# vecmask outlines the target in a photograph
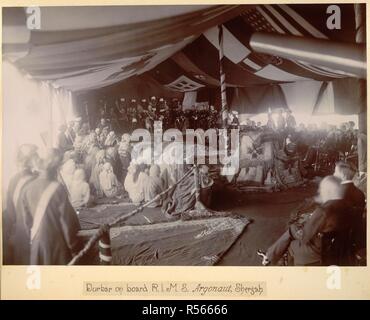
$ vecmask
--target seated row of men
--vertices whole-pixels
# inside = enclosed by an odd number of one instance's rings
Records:
[[[365,195],[354,185],[352,180],[355,174],[355,170],[348,163],[340,162],[336,166],[334,175],[323,178],[319,185],[318,196],[310,199],[298,210],[289,223],[289,227],[275,243],[267,249],[266,254],[260,253],[263,257],[263,265],[277,265],[282,263],[282,257],[288,257],[287,264],[300,266],[333,264],[340,265],[350,265],[354,263],[353,258],[356,252],[366,247],[366,224]],[[329,248],[328,248],[324,238],[329,238]]]
[[[163,129],[174,128],[181,130],[200,128],[206,129],[218,126],[220,118],[218,113],[213,106],[203,110],[189,110],[183,111],[178,99],[172,99],[170,102],[163,98],[158,98],[153,96],[149,99],[142,99],[139,101],[132,99],[129,101],[122,97],[112,105],[108,106],[106,102],[100,102],[103,104],[100,108],[99,116],[110,120],[114,130],[121,132],[131,132],[138,128],[145,128],[149,130],[153,130],[154,121],[163,121]]]

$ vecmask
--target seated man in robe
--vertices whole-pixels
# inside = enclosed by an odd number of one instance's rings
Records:
[[[113,171],[113,167],[112,167],[111,163],[107,162],[103,165],[103,168],[99,175],[99,181],[101,189],[104,195],[108,198],[120,197],[122,194],[122,187]]]
[[[98,197],[102,197],[103,195],[102,189],[100,185],[99,176],[101,171],[102,171],[104,163],[106,162],[105,154],[105,150],[100,150],[96,153],[95,158],[95,162],[92,168],[91,175],[89,181],[90,185],[93,189],[94,195]]]
[[[109,127],[104,127],[101,131],[101,133],[98,138],[98,142],[101,147],[104,147],[105,146],[105,142],[107,138],[109,133],[108,128]]]
[[[97,153],[100,149],[96,146],[92,146],[92,147],[88,149],[86,156],[85,155],[83,166],[84,164],[85,176],[90,178],[92,170],[94,168],[96,160],[96,155]]]
[[[94,131],[95,134],[97,139],[98,140],[101,134],[101,129],[100,128],[96,128]]]
[[[140,204],[145,198],[144,189],[144,185],[146,184],[148,176],[145,173],[139,165],[137,165],[133,164],[129,166],[127,175],[124,183],[124,187],[128,194],[131,201],[135,204]]]
[[[107,147],[111,147],[116,145],[117,141],[117,137],[114,131],[110,131],[107,136],[105,140],[104,145]]]
[[[82,151],[85,157],[89,152],[90,152],[91,148],[97,147],[98,145],[97,137],[94,131],[85,136],[82,147]]]
[[[163,185],[164,187],[163,181],[160,176],[160,167],[157,165],[151,165],[149,173],[149,178],[148,176],[147,181],[144,185],[144,198],[145,202],[149,201],[153,199],[159,194],[163,191]],[[157,207],[161,205],[162,203],[162,199],[159,199],[155,201],[148,207]]]
[[[71,203],[74,208],[79,208],[87,206],[90,200],[90,189],[89,185],[86,181],[85,173],[83,169],[77,169],[74,173],[73,180],[71,186],[70,193],[70,197]]]
[[[106,161],[111,163],[112,167],[113,167],[113,171],[119,181],[121,181],[120,176],[121,178],[122,172],[122,167],[120,159],[118,153],[118,147],[116,146],[108,147],[106,150]]]
[[[331,232],[345,231],[351,227],[353,221],[352,217],[348,214],[348,205],[344,198],[343,189],[339,178],[332,176],[327,176],[320,182],[319,190],[320,204],[313,213],[303,216],[301,220],[289,226],[288,230],[268,249],[263,261],[264,265],[271,264],[276,265],[287,251],[293,260],[294,265],[321,265],[321,260],[322,238],[323,234]]]

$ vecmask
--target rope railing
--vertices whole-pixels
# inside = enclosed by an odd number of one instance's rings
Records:
[[[195,169],[194,167],[187,171],[180,179],[149,201],[141,205],[135,209],[128,213],[117,217],[107,224],[101,225],[97,232],[93,235],[91,237],[86,244],[82,250],[72,258],[68,265],[75,265],[82,257],[86,255],[89,251],[105,234],[109,233],[110,228],[124,221],[130,217],[140,212],[151,204],[158,200],[172,189],[175,187],[185,179],[190,176]]]
[[[109,228],[110,229],[108,225],[102,225],[98,230],[88,241],[82,250],[72,258],[72,260],[67,264],[70,265],[75,265],[84,255],[88,253],[88,252],[102,236],[105,232],[109,232]]]

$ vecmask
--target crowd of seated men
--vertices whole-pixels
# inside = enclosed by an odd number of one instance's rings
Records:
[[[117,200],[127,194],[132,202],[137,203],[154,198],[158,193],[162,192],[166,184],[158,181],[161,172],[157,165],[147,165],[143,164],[137,165],[131,163],[131,147],[130,134],[125,133],[121,136],[116,135],[104,118],[94,130],[84,131],[85,126],[78,121],[67,127],[63,126],[59,133],[57,147],[63,154],[63,160],[60,169],[60,182],[64,184],[68,192],[72,205],[76,208],[93,205],[98,200],[104,198]]]

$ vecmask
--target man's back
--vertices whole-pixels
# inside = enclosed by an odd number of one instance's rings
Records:
[[[25,169],[14,175],[10,181],[7,193],[7,198],[6,209],[3,215],[3,222],[4,264],[28,264],[27,249],[24,253],[24,248],[28,249],[29,242],[27,242],[25,224],[19,211],[18,205],[22,198],[22,191],[36,176],[29,170]]]
[[[76,214],[68,199],[67,194],[62,185],[55,181],[52,181],[44,177],[40,177],[29,184],[25,190],[24,214],[32,223],[32,227],[30,231],[31,249],[31,264],[44,264],[48,265],[57,264],[67,264],[72,257],[72,252],[77,251],[77,239],[76,234],[80,227],[78,219]]]
[[[356,214],[362,215],[365,207],[365,196],[362,191],[355,186],[353,182],[350,182],[342,184],[342,186],[344,190],[344,198],[353,209],[353,213]]]
[[[353,241],[357,248],[358,249],[364,248],[366,245],[366,220],[365,201],[365,196],[362,191],[355,186],[351,181],[342,185],[344,189],[344,198],[347,202],[350,207],[349,213],[353,216],[353,222],[352,226],[353,230]]]

